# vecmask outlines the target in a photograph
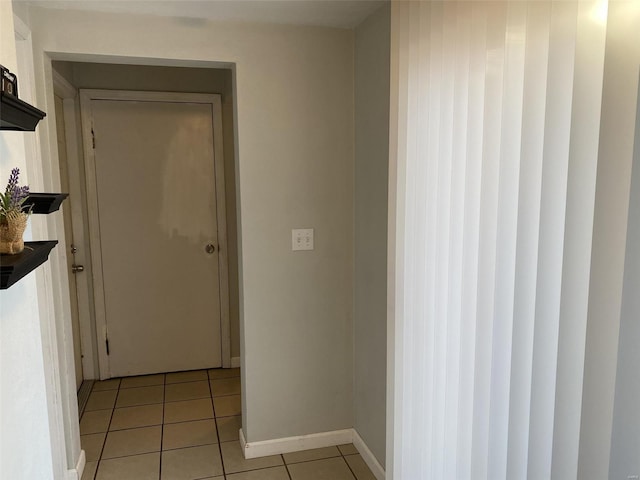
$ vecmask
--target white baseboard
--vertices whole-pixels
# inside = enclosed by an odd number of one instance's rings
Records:
[[[240,368],[241,364],[240,363],[240,357],[231,357],[231,368]]]
[[[306,435],[276,439],[247,443],[241,428],[240,433],[240,442],[246,459],[286,453],[351,443],[353,436],[353,430],[349,429]]]
[[[86,463],[85,451],[81,450],[77,464],[75,468],[76,469],[68,470],[67,469],[66,480],[80,480],[82,477]]]
[[[384,468],[380,464],[374,455],[370,450],[364,441],[357,432],[353,428],[353,438],[352,442],[360,454],[362,458],[375,476],[377,480],[385,480],[386,474]]]
[[[377,480],[385,480],[385,471],[359,434],[353,429],[348,429],[300,436],[290,437],[247,443],[242,428],[239,433],[241,447],[245,458],[248,459],[272,455],[281,454],[305,450],[353,443],[356,448],[365,462],[369,467]]]

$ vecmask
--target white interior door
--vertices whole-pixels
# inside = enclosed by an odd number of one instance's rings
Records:
[[[154,99],[153,95],[134,101],[131,93],[116,100],[94,98],[89,101],[93,135],[93,164],[88,170],[88,196],[94,199],[98,217],[90,219],[91,230],[99,235],[99,250],[93,261],[96,280],[96,310],[101,296],[100,313],[105,330],[108,371],[106,375],[101,364],[101,378],[218,367],[222,365],[219,249],[216,186],[215,142],[221,142],[221,138],[214,138],[214,104]],[[90,188],[91,174],[95,175],[95,185]]]

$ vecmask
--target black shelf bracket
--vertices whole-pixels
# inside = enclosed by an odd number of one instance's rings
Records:
[[[39,121],[46,116],[46,113],[21,100],[14,96],[0,91],[0,130],[27,131],[34,131]]]
[[[36,214],[49,214],[58,210],[61,204],[69,195],[65,193],[37,193],[31,192],[23,204],[23,208],[26,212],[27,208],[31,208],[31,213]]]
[[[58,241],[37,241],[33,242],[25,242],[25,249],[20,253],[12,255],[4,254],[0,254],[0,289],[6,289],[47,261],[51,250],[57,245]]]

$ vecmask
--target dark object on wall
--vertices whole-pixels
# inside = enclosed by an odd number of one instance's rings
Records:
[[[57,211],[64,199],[68,198],[68,194],[64,193],[37,193],[31,192],[23,205],[25,211],[31,208],[31,213],[38,214],[48,214]]]
[[[0,91],[5,94],[14,96],[14,97],[18,98],[18,89],[17,78],[15,74],[13,74],[7,69],[4,66],[0,65],[1,86]]]
[[[0,93],[0,130],[30,131],[34,131],[37,124],[46,114],[42,111],[19,99],[17,77],[4,67],[0,65],[1,84]]]

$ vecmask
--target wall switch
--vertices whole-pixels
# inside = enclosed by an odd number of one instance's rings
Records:
[[[307,250],[314,250],[314,229],[292,229],[292,251]]]

